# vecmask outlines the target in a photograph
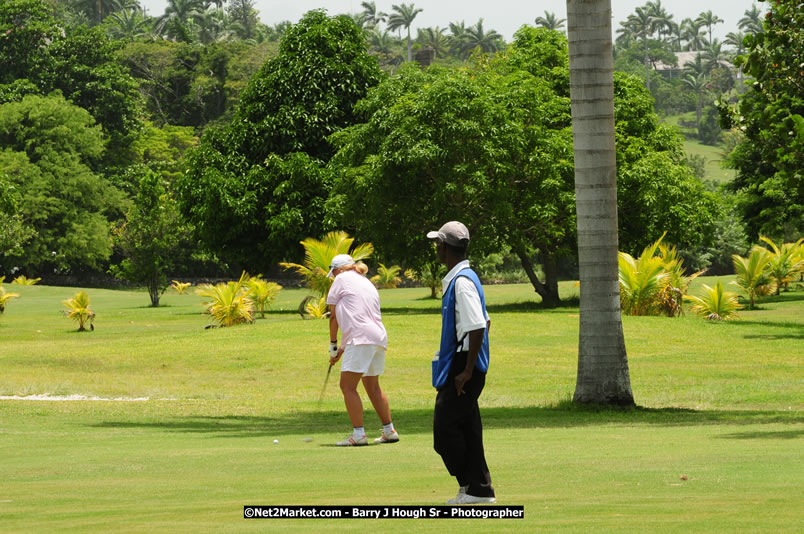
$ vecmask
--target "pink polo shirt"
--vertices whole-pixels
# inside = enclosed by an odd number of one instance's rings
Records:
[[[335,310],[339,328],[342,332],[341,347],[351,344],[360,345],[377,345],[387,349],[387,334],[381,319],[379,295],[373,284],[365,276],[353,271],[346,271],[336,277],[330,289],[327,299],[327,304],[336,306]]]

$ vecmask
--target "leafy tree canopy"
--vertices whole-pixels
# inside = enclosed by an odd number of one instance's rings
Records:
[[[220,128],[211,128],[206,131],[199,148],[190,154],[187,173],[178,185],[179,198],[184,213],[196,227],[204,244],[226,261],[261,268],[282,259],[298,259],[302,253],[297,243],[306,237],[323,233],[323,205],[329,190],[329,177],[322,165],[333,153],[326,136],[356,121],[352,107],[381,77],[376,60],[366,54],[363,34],[349,17],[329,17],[322,11],[311,11],[285,33],[277,57],[268,61],[252,79],[243,93],[231,124]]]
[[[557,299],[555,257],[575,252],[574,188],[569,107],[566,39],[559,32],[522,28],[511,46],[495,60],[481,60],[469,69],[448,70],[432,67],[424,72],[409,66],[371,91],[356,109],[366,120],[331,137],[339,150],[329,166],[336,177],[328,208],[331,224],[351,230],[361,239],[373,242],[383,257],[420,266],[432,255],[424,234],[449,219],[463,220],[473,233],[472,252],[482,254],[498,249],[503,243],[511,247],[529,271],[529,251],[539,249],[545,264],[545,281],[530,278],[535,288],[545,300]],[[658,124],[651,96],[638,78],[618,74],[615,85],[622,250],[639,250],[667,230],[668,240],[682,247],[698,244],[717,204],[685,164],[680,135]]]
[[[740,101],[736,110],[730,110],[725,103],[721,105],[721,116],[724,127],[740,127],[746,138],[735,148],[728,161],[738,172],[730,187],[738,193],[738,204],[752,239],[756,239],[760,234],[794,240],[804,232],[804,129],[804,13],[797,0],[777,0],[771,4],[764,23],[765,32],[746,37],[747,55],[738,59],[746,73],[754,78],[754,83]]]
[[[28,95],[19,102],[0,104],[0,165],[20,194],[19,212],[37,233],[14,260],[16,266],[38,269],[49,268],[67,269],[85,266],[96,268],[111,255],[108,218],[120,217],[124,202],[122,194],[101,177],[92,172],[91,163],[102,155],[104,147],[101,131],[87,111],[72,104],[57,93],[47,97]]]

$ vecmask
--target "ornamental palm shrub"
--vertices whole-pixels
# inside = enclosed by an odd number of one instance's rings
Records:
[[[274,282],[269,282],[261,278],[262,277],[258,275],[248,280],[248,286],[250,290],[250,297],[259,311],[262,318],[265,318],[265,307],[269,306],[282,288],[282,286]]]
[[[12,298],[16,298],[20,297],[20,294],[12,292],[7,292],[2,285],[2,278],[0,278],[0,313],[3,313],[7,304]]]
[[[787,288],[789,282],[793,281],[801,269],[800,249],[804,238],[800,239],[794,243],[784,243],[779,247],[769,238],[760,236],[760,240],[768,244],[771,248],[772,252],[768,263],[767,270],[768,274],[775,284],[775,294],[779,295],[782,287]]]
[[[293,263],[279,263],[284,269],[293,269],[303,277],[307,286],[321,296],[326,296],[332,283],[332,279],[327,276],[332,259],[338,254],[350,254],[356,262],[370,257],[374,249],[372,243],[366,243],[355,247],[349,252],[355,239],[348,236],[346,232],[336,231],[326,234],[322,240],[308,238],[301,242],[305,250],[304,265]]]
[[[303,317],[307,318],[320,319],[327,318],[329,315],[329,308],[326,302],[326,297],[317,298],[315,297],[309,297],[309,299],[305,301],[304,308],[304,313]]]
[[[775,290],[773,281],[768,271],[768,266],[771,260],[771,254],[767,249],[755,246],[750,252],[748,258],[737,255],[732,256],[735,268],[736,278],[732,283],[742,288],[748,296],[749,300],[749,309],[753,309],[757,297],[771,294]]]
[[[189,283],[183,283],[176,280],[172,280],[170,288],[171,286],[175,290],[177,294],[181,295],[193,284]]]
[[[736,293],[725,291],[722,284],[719,280],[714,288],[704,284],[702,285],[703,293],[701,296],[684,296],[684,299],[694,304],[690,307],[690,311],[699,316],[703,316],[710,320],[728,320],[738,318],[737,310],[742,308]]]
[[[95,312],[90,309],[90,299],[88,295],[85,291],[80,291],[73,296],[75,297],[63,301],[63,303],[68,309],[64,311],[65,315],[69,318],[78,322],[79,326],[78,331],[86,331],[85,323],[89,322],[90,329],[94,331],[94,326],[93,322],[95,317]]]
[[[30,279],[23,275],[20,275],[11,282],[13,284],[30,286],[34,285],[42,279],[39,278]]]
[[[379,289],[394,289],[403,281],[398,275],[401,269],[398,265],[387,267],[384,264],[380,263],[378,269],[378,274],[374,276],[369,280]]]
[[[639,257],[635,258],[624,252],[618,252],[618,265],[621,307],[622,311],[628,315],[656,315],[660,313],[659,297],[667,285],[669,276],[665,269],[664,258],[655,255],[662,239],[662,237],[653,244],[645,248]]]
[[[686,294],[692,281],[699,276],[703,274],[705,270],[700,270],[688,276],[685,276],[685,269],[683,265],[683,260],[678,254],[676,247],[663,244],[659,244],[659,254],[662,258],[664,263],[664,269],[668,276],[664,287],[660,292],[658,296],[658,305],[661,312],[669,317],[683,315],[683,298]]]
[[[254,317],[254,303],[250,296],[251,291],[247,284],[250,276],[244,271],[238,281],[232,281],[213,285],[207,284],[200,285],[195,293],[210,300],[204,302],[205,310],[216,322],[218,326],[224,327],[253,322]]]
[[[404,276],[413,281],[420,283],[431,290],[430,297],[434,299],[438,298],[442,290],[442,286],[441,281],[446,272],[444,265],[434,261],[425,263],[420,270],[409,269],[405,271]]]

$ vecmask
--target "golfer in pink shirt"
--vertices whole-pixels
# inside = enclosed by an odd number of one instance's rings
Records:
[[[363,424],[363,405],[356,388],[361,380],[372,404],[383,425],[382,435],[374,443],[391,443],[399,441],[399,437],[392,423],[388,399],[380,387],[378,377],[384,372],[387,335],[381,317],[379,295],[375,287],[366,277],[367,267],[362,263],[357,263],[346,253],[334,257],[330,266],[329,276],[335,277],[327,298],[327,303],[330,307],[330,363],[333,364],[342,358],[340,384],[348,414],[353,426],[353,433],[347,439],[337,442],[337,446],[362,446],[368,443]],[[339,346],[337,336],[339,328],[342,334]]]

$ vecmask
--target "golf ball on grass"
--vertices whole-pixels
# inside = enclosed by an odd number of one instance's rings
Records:
[[[273,442],[274,444],[278,444],[279,442],[279,440],[278,439],[274,439]]]

